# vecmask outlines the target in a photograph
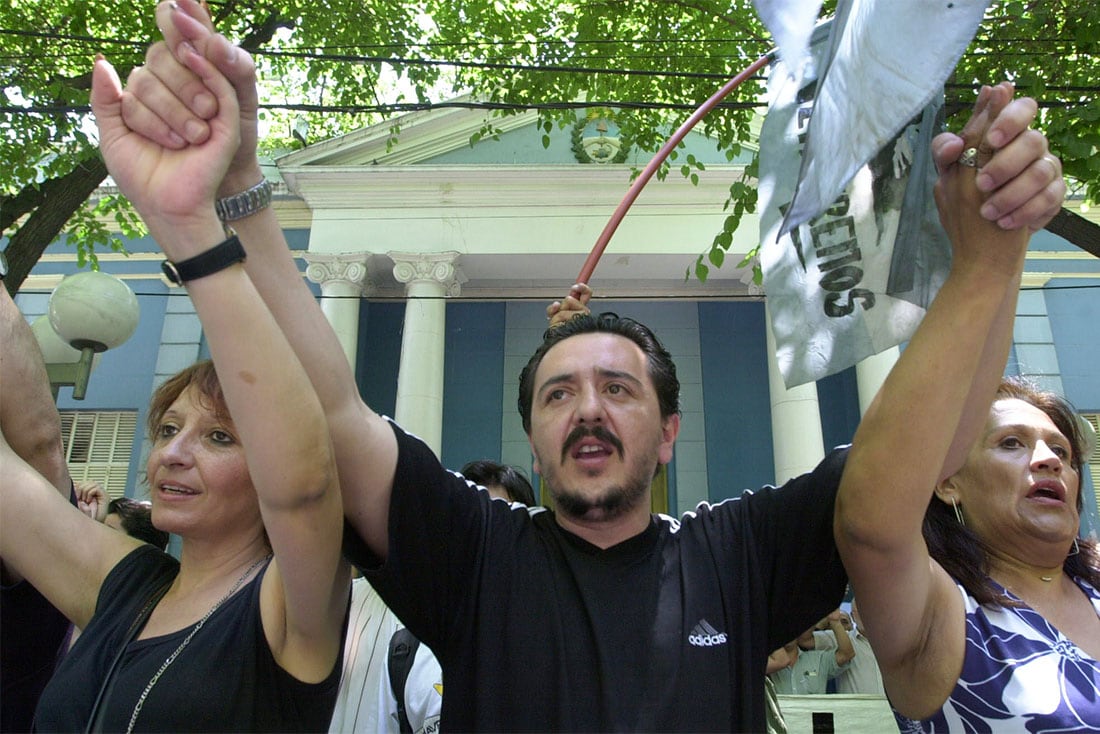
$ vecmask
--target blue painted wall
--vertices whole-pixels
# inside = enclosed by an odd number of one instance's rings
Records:
[[[446,315],[446,337],[444,372],[443,464],[456,469],[474,458],[500,459],[505,303],[448,303]],[[392,417],[395,411],[397,384],[405,307],[403,303],[364,301],[360,309],[360,339],[357,357],[357,381],[363,398],[375,411]]]
[[[768,381],[764,305],[758,302],[705,303],[699,303],[699,315],[708,444],[707,459],[710,499],[715,502],[739,494],[745,488],[753,489],[774,482],[774,458],[771,434],[770,397],[767,389]],[[825,450],[850,442],[859,421],[858,395],[854,367],[818,382],[818,394]]]
[[[1072,280],[1065,279],[1050,282],[1044,290],[1065,395],[1078,410],[1091,413],[1100,411],[1100,280]]]
[[[1078,411],[1088,413],[1100,413],[1100,280],[1081,279],[1077,280],[1062,279],[1049,283],[1043,288],[1065,396]],[[1097,505],[1095,487],[1100,477],[1086,472],[1081,489],[1085,502],[1081,531],[1100,538],[1100,509]]]
[[[386,416],[394,417],[404,315],[404,303],[374,302],[362,300],[360,309],[359,340],[357,358],[357,380],[363,400],[375,411]]]
[[[505,303],[452,303],[447,305],[442,448],[442,464],[458,470],[469,461],[479,459],[501,460],[501,430],[503,409]]]
[[[855,368],[853,367],[818,381],[818,395],[824,447],[827,452],[834,447],[850,443],[860,420],[858,387]]]
[[[698,304],[702,371],[704,390],[706,434],[708,438],[707,462],[709,498],[712,502],[739,495],[745,488],[757,488],[774,480],[774,462],[771,435],[770,400],[766,387],[768,383],[764,306],[758,302],[706,302]]]

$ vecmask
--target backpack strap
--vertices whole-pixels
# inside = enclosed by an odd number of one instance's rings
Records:
[[[402,627],[396,630],[390,640],[388,654],[388,669],[392,691],[396,701],[399,727],[402,734],[412,734],[413,730],[407,715],[405,700],[405,693],[406,683],[413,664],[420,641],[406,628]]]

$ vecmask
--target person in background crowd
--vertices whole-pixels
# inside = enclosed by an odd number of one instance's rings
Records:
[[[510,502],[517,502],[531,508],[536,505],[534,491],[528,479],[514,467],[489,460],[478,460],[467,463],[460,472],[465,478],[487,489],[492,496],[502,498]]]
[[[169,542],[170,537],[168,533],[155,527],[152,521],[152,502],[144,502],[125,497],[119,497],[111,500],[108,504],[108,510],[104,522],[108,527],[112,527],[162,550],[166,550]]]
[[[836,610],[823,619],[815,626],[807,630],[795,640],[796,651],[792,652],[787,645],[783,649],[787,655],[787,665],[771,674],[777,692],[781,694],[823,694],[827,692],[828,682],[845,670],[854,656],[854,650],[842,625],[840,610]],[[816,633],[827,628],[822,634],[835,638],[833,644],[828,649],[816,649],[815,644]],[[778,659],[778,650],[771,655]]]
[[[170,539],[169,534],[156,528],[152,521],[152,504],[125,497],[120,497],[108,500],[106,491],[99,482],[89,480],[74,482],[78,499],[77,505],[80,510],[94,519],[162,550],[166,550]]]
[[[87,480],[73,480],[73,485],[77,501],[77,509],[98,522],[104,522],[107,515],[107,507],[109,500],[108,494],[100,482],[86,479]]]
[[[404,627],[365,579],[360,577],[353,580],[348,626],[343,655],[343,666],[337,698],[328,730],[332,734],[356,733],[361,734],[396,734],[404,730],[401,725],[401,711],[411,709],[404,694],[398,699],[390,679],[388,645],[394,634]],[[436,700],[434,715],[437,719],[442,700]],[[422,652],[430,659],[432,653],[425,647]],[[434,716],[432,711],[424,711],[424,718]],[[438,672],[438,662],[433,666]]]
[[[850,621],[844,626],[853,646],[854,656],[844,670],[839,673],[835,679],[837,693],[850,694],[885,695],[881,674],[870,643],[863,631],[863,627],[858,612],[856,599],[852,599]],[[822,650],[834,649],[837,644],[837,633],[826,631],[814,631],[815,648]]]

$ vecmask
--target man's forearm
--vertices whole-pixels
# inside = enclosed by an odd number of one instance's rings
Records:
[[[12,449],[55,487],[64,498],[68,499],[70,492],[69,470],[65,461],[60,422],[41,351],[30,327],[5,289],[0,288],[0,351],[0,428]]]
[[[840,622],[834,622],[829,626],[833,632],[837,642],[836,661],[838,665],[844,665],[853,659],[856,654],[854,646],[848,633]]]

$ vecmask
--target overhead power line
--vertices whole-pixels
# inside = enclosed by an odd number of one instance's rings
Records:
[[[308,112],[325,112],[349,114],[407,112],[451,108],[511,111],[585,109],[593,107],[603,107],[624,109],[677,110],[695,110],[698,104],[688,103],[598,100],[578,102],[549,102],[525,104],[500,102],[467,102],[463,101],[394,103],[390,104],[358,105],[295,104],[260,104],[260,109]],[[28,106],[24,107],[0,106],[0,114],[39,114],[46,115],[91,113],[91,108],[87,105],[66,106]],[[718,105],[715,109],[744,109],[763,108],[764,104],[755,102],[726,102]]]
[[[325,298],[334,301],[345,300],[358,302],[364,300],[379,302],[440,301],[448,303],[495,301],[546,301],[545,295],[525,295],[510,293],[506,295],[490,295],[482,293],[455,296],[401,295],[332,295]],[[752,301],[767,300],[767,295],[723,293],[712,293],[656,294],[640,292],[618,292],[606,298],[609,300],[656,301],[686,301],[691,302],[745,300]],[[1100,290],[1100,285],[1053,285],[1048,284],[1040,286],[1021,286],[1019,291],[1084,291],[1088,292]],[[139,289],[132,289],[137,297],[157,299],[187,298],[187,291],[177,290],[165,293],[159,290],[144,291]],[[685,254],[685,261],[691,258]]]
[[[478,61],[364,54],[363,49],[392,48],[393,44],[364,44],[357,46],[330,46],[319,52],[270,49],[255,50],[255,55],[272,58],[292,58],[322,62],[381,63],[397,66],[445,66],[457,68],[573,73],[601,73],[684,78],[725,79],[729,75],[725,72],[680,72],[670,69],[621,69],[585,66],[564,66],[496,61]],[[510,41],[408,44],[409,50],[420,48],[476,49],[490,47],[546,47],[558,45],[573,47],[602,46],[624,46],[683,45],[695,49],[712,44],[755,44],[759,46],[745,54],[745,58],[756,58],[760,47],[770,47],[769,40],[758,37],[711,39],[596,39],[588,40],[550,39],[534,42],[524,39]],[[143,53],[148,43],[123,39],[112,39],[89,36],[14,29],[0,29],[0,34],[42,39],[78,42],[100,49],[106,45],[127,46]],[[670,61],[669,54],[623,55],[587,58],[591,61],[604,58],[610,61],[626,59]],[[1017,39],[1021,42],[1050,44],[1061,41],[1073,47],[1075,41],[1068,39]],[[997,55],[1034,55],[1039,52],[1011,48],[997,51]],[[708,59],[720,60],[712,56],[678,54],[670,60]],[[8,61],[22,58],[32,62],[37,56],[5,56]],[[982,55],[994,52],[975,50],[974,54]],[[342,52],[353,48],[357,53]],[[1086,57],[1093,55],[1079,52]]]
[[[351,114],[381,114],[404,113],[437,109],[456,108],[492,111],[518,111],[583,109],[602,107],[630,110],[666,110],[673,111],[694,110],[699,106],[695,103],[655,102],[624,100],[587,100],[583,101],[524,103],[458,101],[397,103],[362,105],[310,104],[306,103],[260,104],[260,109],[299,112]],[[28,114],[47,115],[70,114],[87,114],[91,112],[90,105],[33,106],[0,106],[0,115]],[[746,102],[724,102],[715,106],[716,110],[763,109],[767,106],[762,102],[750,101]],[[1037,102],[1040,108],[1053,109],[1071,108],[1081,106],[1079,101],[1046,100]]]

